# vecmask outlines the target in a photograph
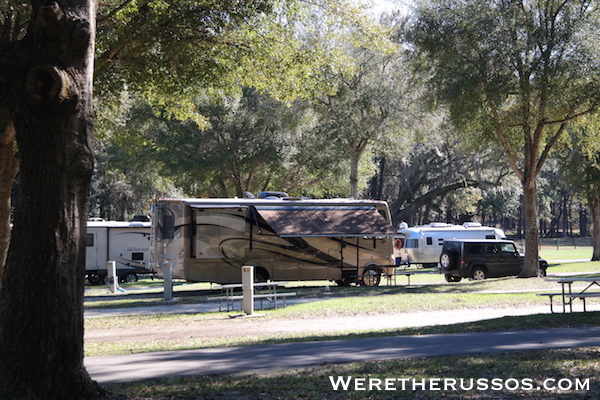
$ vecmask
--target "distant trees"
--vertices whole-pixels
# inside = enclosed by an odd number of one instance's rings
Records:
[[[437,113],[437,119],[429,115],[429,121],[420,118],[420,129],[430,126],[425,132],[415,132],[415,142],[396,149],[396,152],[387,152],[383,179],[383,197],[390,200],[390,208],[396,224],[403,221],[413,225],[439,221],[452,223],[470,221],[477,216],[485,216],[486,212],[482,210],[480,203],[487,190],[498,187],[502,184],[509,168],[499,165],[499,158],[494,155],[492,150],[483,146],[473,149],[469,141],[462,138],[460,134],[439,117],[444,114]]]
[[[571,127],[572,135],[559,159],[561,171],[572,192],[580,197],[591,212],[593,223],[593,250],[592,261],[600,261],[600,146],[599,139],[600,129],[598,116],[583,119],[583,120]]]
[[[431,81],[436,97],[448,105],[454,121],[461,126],[476,126],[481,138],[494,138],[502,149],[511,168],[522,183],[526,226],[525,232],[527,251],[522,276],[535,276],[538,272],[538,207],[537,178],[552,149],[565,133],[568,122],[597,109],[599,100],[600,64],[597,57],[597,41],[592,39],[599,28],[598,9],[590,0],[539,0],[528,2],[517,0],[501,0],[488,2],[445,0],[432,0],[420,4],[417,10],[414,43],[430,61],[435,74]]]
[[[415,103],[420,89],[407,70],[407,64],[401,53],[393,49],[377,49],[346,46],[347,55],[353,67],[350,71],[338,72],[327,69],[322,70],[323,78],[335,85],[335,92],[318,95],[313,99],[313,106],[318,116],[318,121],[312,133],[322,139],[324,146],[332,146],[338,149],[339,156],[350,162],[349,187],[349,196],[355,198],[359,197],[359,182],[367,180],[359,177],[359,167],[362,157],[369,153],[379,155],[378,149],[386,145],[395,146],[402,132],[407,132],[411,123],[411,104]]]
[[[111,138],[121,137],[120,145],[142,145],[136,150],[150,154],[162,173],[189,195],[243,196],[244,192],[277,189],[303,195],[324,196],[348,196],[348,185],[357,197],[359,159],[371,145],[398,130],[399,121],[406,117],[406,107],[402,108],[401,101],[409,102],[406,76],[400,58],[388,37],[389,33],[348,8],[341,2],[317,2],[307,7],[296,8],[282,3],[274,9],[283,25],[289,25],[292,29],[282,30],[277,26],[268,26],[282,34],[278,41],[267,29],[269,43],[276,47],[240,69],[256,68],[249,73],[257,90],[241,85],[237,91],[221,92],[212,90],[194,99],[194,113],[204,118],[197,120],[180,115],[174,118],[169,108],[162,109],[145,96],[131,108],[124,110],[127,117],[121,126],[107,128]],[[107,160],[118,161],[109,154],[122,151],[107,143]],[[148,160],[145,156],[137,156],[135,149],[129,149],[131,159]],[[342,183],[341,174],[350,174],[352,184]],[[269,61],[271,55],[284,58],[276,63]],[[267,77],[277,73],[278,80],[266,81]],[[288,66],[287,70],[276,72],[283,64]],[[249,77],[239,77],[240,84],[247,81]],[[200,86],[189,90],[199,92]],[[350,20],[353,26],[343,25]]]
[[[323,185],[331,184],[330,175],[318,170],[313,155],[310,141],[302,138],[302,128],[312,121],[305,104],[300,101],[293,105],[288,105],[269,96],[250,88],[242,88],[241,96],[223,96],[219,99],[205,98],[197,104],[197,110],[207,118],[206,127],[201,129],[191,121],[179,121],[159,117],[143,102],[132,109],[131,117],[122,128],[121,137],[131,137],[116,147],[107,146],[107,161],[103,167],[122,169],[127,167],[141,170],[144,163],[156,166],[162,177],[167,178],[188,195],[227,197],[238,196],[243,197],[245,191],[258,192],[265,189],[290,191],[301,194],[318,192]]]

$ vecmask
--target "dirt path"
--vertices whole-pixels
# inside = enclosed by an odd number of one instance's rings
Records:
[[[474,309],[455,311],[441,311],[410,313],[397,313],[363,314],[348,316],[333,316],[305,319],[301,318],[285,319],[278,319],[255,317],[231,317],[226,313],[183,320],[181,324],[173,325],[159,324],[125,327],[85,328],[85,342],[122,342],[176,340],[199,338],[269,336],[273,337],[297,333],[313,333],[317,334],[353,332],[357,333],[362,331],[449,324],[520,315],[548,313],[550,307],[531,307],[520,309]]]

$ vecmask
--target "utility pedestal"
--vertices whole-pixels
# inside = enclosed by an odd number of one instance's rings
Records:
[[[119,288],[118,283],[118,278],[116,268],[116,262],[114,261],[108,261],[107,264],[108,281],[110,292],[114,294],[117,293],[117,292]]]
[[[243,300],[243,310],[246,315],[252,315],[254,311],[254,287],[253,283],[254,279],[253,266],[242,266],[242,278]]]
[[[165,261],[163,265],[163,273],[164,295],[164,300],[169,301],[173,300],[173,295],[172,272],[172,268],[169,261]]]

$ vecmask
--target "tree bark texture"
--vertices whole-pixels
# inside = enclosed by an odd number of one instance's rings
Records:
[[[538,197],[536,181],[535,175],[523,183],[523,204],[525,220],[525,239],[526,247],[524,265],[519,277],[532,277],[539,276],[539,238]]]
[[[350,174],[349,178],[350,186],[350,197],[354,199],[358,199],[358,193],[359,171],[359,165],[361,153],[354,148],[351,153],[350,166]]]
[[[6,98],[14,124],[19,151],[20,187],[14,217],[14,224],[0,297],[0,397],[4,400],[20,399],[33,400],[93,399],[101,396],[102,389],[90,379],[83,365],[83,307],[86,223],[88,211],[90,177],[93,169],[92,133],[93,127],[92,88],[93,48],[95,29],[95,0],[33,0],[31,20],[26,37],[14,46],[13,69],[0,71],[6,82]]]
[[[589,202],[589,206],[591,210],[593,223],[593,253],[591,261],[600,261],[600,193],[596,193],[595,197]]]
[[[14,154],[15,134],[14,124],[7,118],[0,121],[4,127],[3,132],[0,136],[0,290],[2,287],[2,280],[4,271],[4,267],[10,241],[11,231],[10,227],[11,217],[11,197],[13,182],[18,169],[17,161]]]

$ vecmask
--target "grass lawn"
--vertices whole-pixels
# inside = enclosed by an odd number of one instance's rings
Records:
[[[198,377],[110,386],[108,391],[134,396],[191,399],[437,399],[591,399],[600,398],[600,348],[584,348],[503,353],[347,364],[229,376]],[[466,308],[517,307],[531,305],[548,305],[548,299],[535,296],[536,291],[559,291],[558,284],[538,278],[524,279],[509,278],[447,283],[440,274],[412,275],[410,287],[404,281],[397,286],[382,286],[377,288],[332,286],[326,291],[327,282],[292,282],[288,288],[305,297],[328,296],[332,298],[264,312],[265,318],[283,321],[287,318],[313,318],[331,315],[356,315],[358,319],[362,313],[400,312],[404,310],[443,310],[454,311]],[[479,331],[490,331],[577,326],[597,326],[600,322],[600,312],[559,315],[544,314],[520,317],[511,317],[460,324],[352,333],[344,333],[343,338]],[[108,324],[148,326],[183,323],[188,319],[210,317],[198,315],[161,315],[86,319],[86,327],[96,327]],[[318,340],[336,339],[339,335],[316,338],[310,335],[295,335],[291,337],[262,337],[237,341],[179,344],[183,348],[274,343],[285,341]],[[548,275],[600,274],[600,262],[551,264]],[[160,283],[142,282],[125,290],[143,292],[160,290]],[[210,290],[206,284],[196,286],[179,283],[174,290]],[[352,376],[348,390],[334,389],[331,379],[345,383]],[[158,304],[158,299],[137,300],[135,304]],[[86,303],[86,307],[114,306],[95,301]],[[184,301],[201,301],[209,294],[203,294]],[[390,390],[378,389],[387,378]],[[107,301],[125,306],[129,304],[121,300]],[[364,381],[373,384],[372,390],[365,390]],[[95,288],[85,292],[89,297]]]
[[[540,249],[539,253],[541,258],[548,260],[570,260],[574,259],[579,260],[591,260],[593,252],[591,247],[565,248],[554,248],[550,247],[546,248],[545,247]]]

